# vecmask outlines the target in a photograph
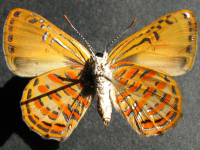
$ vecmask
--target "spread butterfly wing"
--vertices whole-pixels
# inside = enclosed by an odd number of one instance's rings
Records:
[[[4,52],[7,64],[11,71],[20,76],[27,77],[33,77],[57,68],[68,66],[77,65],[84,65],[88,60],[89,62],[90,54],[81,44],[71,37],[62,31],[57,27],[47,20],[41,16],[28,10],[18,8],[12,10],[8,16],[4,28],[4,38],[3,44]]]
[[[193,13],[189,10],[179,10],[181,11],[174,12],[166,15],[158,19],[138,32],[127,38],[121,42],[110,52],[108,61],[112,61],[113,63],[122,62],[132,62],[144,65],[153,68],[161,70],[173,76],[182,74],[191,69],[194,63],[197,46],[197,22],[195,18]]]
[[[113,77],[113,84],[115,88],[115,98],[113,102],[116,108],[123,114],[134,129],[141,135],[148,136],[155,135],[159,135],[164,133],[164,131],[174,126],[182,115],[181,111],[182,99],[177,85],[173,78],[166,74],[162,72],[150,69],[133,63],[127,62],[120,62],[112,65]]]
[[[94,96],[94,91],[91,87],[87,73],[87,69],[83,66],[71,66],[68,67],[56,69],[32,79],[24,90],[22,99],[20,103],[23,115],[23,119],[30,128],[31,129],[36,132],[44,138],[49,139],[54,139],[59,141],[63,141],[67,139],[79,122],[83,116],[90,105],[92,100]]]

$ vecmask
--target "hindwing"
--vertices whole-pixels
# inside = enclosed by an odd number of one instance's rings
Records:
[[[91,84],[90,79],[87,74],[87,68],[83,66],[71,66],[69,67],[61,68],[53,70],[47,73],[41,75],[31,80],[23,92],[23,96],[21,102],[20,102],[24,120],[29,127],[33,130],[39,134],[44,138],[54,139],[60,141],[66,140],[77,125],[83,116],[90,105],[92,100],[94,96],[94,89],[91,88]]]
[[[175,125],[177,121],[182,115],[181,108],[182,102],[182,98],[179,91],[178,86],[170,75],[160,71],[145,67],[144,66],[128,62],[119,62],[112,66],[113,76],[113,84],[115,88],[115,96],[114,103],[117,109],[119,109],[129,122],[140,135],[148,136],[162,134],[166,130],[171,127]]]

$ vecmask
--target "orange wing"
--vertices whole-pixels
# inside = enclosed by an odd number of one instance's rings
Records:
[[[191,69],[194,63],[197,46],[197,22],[195,18],[193,13],[189,10],[180,10],[166,15],[158,19],[138,32],[127,38],[121,42],[110,52],[108,61],[112,61],[113,63],[122,62],[132,62],[144,65],[153,68],[161,70],[173,76],[176,75],[180,75]]]
[[[74,39],[47,20],[41,16],[37,14],[30,11],[24,9],[16,8],[11,11],[6,20],[4,28],[4,38],[3,44],[4,52],[7,64],[11,71],[20,76],[27,77],[33,77],[57,68],[74,65],[84,65],[90,58],[90,54],[87,49]]]
[[[164,133],[168,129],[174,126],[182,115],[181,110],[182,102],[182,98],[179,91],[178,86],[171,76],[162,72],[157,70],[153,70],[149,68],[129,62],[120,62],[112,65],[113,77],[113,84],[115,88],[115,97],[114,102],[115,106],[125,117],[131,125],[139,134],[144,136],[159,135]]]
[[[24,90],[23,95],[21,102],[21,107],[23,115],[23,119],[30,128],[44,138],[50,139],[54,139],[59,141],[63,141],[67,139],[79,122],[83,116],[90,105],[95,93],[90,84],[90,78],[87,74],[87,68],[82,66],[72,66],[68,67],[56,69],[32,79]]]

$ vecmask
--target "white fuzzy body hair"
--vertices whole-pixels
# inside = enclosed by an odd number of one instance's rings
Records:
[[[108,125],[110,121],[111,117],[112,110],[111,99],[113,91],[112,85],[110,81],[107,79],[112,79],[112,72],[110,68],[110,63],[107,63],[108,53],[105,51],[104,50],[103,57],[101,57],[95,56],[95,60],[92,67],[92,72],[94,79],[94,84],[96,91],[98,95],[98,99],[97,106],[99,113],[105,125]]]

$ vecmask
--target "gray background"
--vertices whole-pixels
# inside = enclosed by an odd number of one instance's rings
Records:
[[[96,109],[96,99],[95,99],[82,120],[67,141],[60,143],[56,141],[48,140],[44,140],[34,132],[30,131],[21,118],[21,112],[19,104],[23,90],[28,83],[29,79],[17,77],[7,68],[3,55],[3,49],[0,52],[0,94],[1,98],[0,109],[0,149],[9,149],[16,150],[23,149],[72,149],[183,149],[199,149],[200,145],[200,82],[199,80],[200,52],[197,53],[195,64],[192,70],[185,75],[175,78],[180,87],[180,90],[184,99],[183,106],[183,116],[175,128],[171,129],[163,136],[146,138],[142,138],[133,130],[122,116],[113,109],[112,119],[110,124],[107,128],[101,120]],[[68,24],[62,14],[66,14],[75,27],[76,27],[92,46],[95,50],[100,51],[115,37],[129,26],[133,19],[137,18],[136,22],[131,29],[113,44],[108,48],[110,50],[123,39],[134,33],[165,14],[182,9],[189,9],[193,11],[198,22],[200,22],[200,0],[155,1],[143,0],[144,1],[128,0],[120,1],[114,0],[110,1],[102,0],[50,0],[46,1],[32,0],[27,1],[23,0],[0,0],[0,41],[2,41],[3,27],[8,13],[14,8],[24,8],[37,13],[43,16],[70,35],[79,41],[84,44],[82,40]]]

